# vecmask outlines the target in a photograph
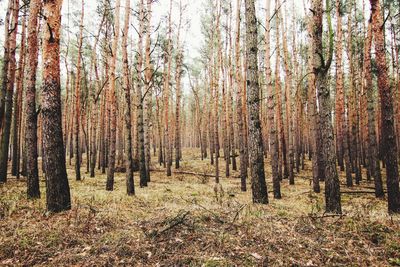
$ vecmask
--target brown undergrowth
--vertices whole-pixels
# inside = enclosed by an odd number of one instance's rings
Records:
[[[266,206],[251,204],[250,192],[240,193],[240,181],[235,178],[222,178],[223,193],[215,193],[213,179],[198,175],[175,174],[167,178],[163,172],[152,172],[152,181],[147,189],[136,187],[136,197],[128,197],[125,193],[124,174],[117,174],[115,192],[105,192],[105,175],[98,173],[96,178],[85,177],[81,182],[74,181],[73,166],[69,170],[69,174],[73,204],[73,210],[59,214],[49,214],[45,212],[44,185],[42,180],[42,200],[28,201],[25,197],[25,181],[12,179],[0,188],[0,265],[9,266],[24,265],[57,266],[207,266],[377,266],[400,265],[400,218],[387,215],[385,201],[375,199],[373,194],[342,194],[344,216],[332,216],[323,213],[323,195],[311,193],[309,164],[307,169],[296,176],[296,186],[289,186],[287,180],[282,181],[282,200],[274,200],[270,193],[270,204]],[[181,170],[202,173],[212,173],[212,169],[207,160],[201,162],[194,151],[185,151]],[[362,185],[350,189],[364,191],[373,185],[363,181]],[[267,167],[267,176],[270,181],[270,171]],[[342,191],[350,191],[342,185]]]

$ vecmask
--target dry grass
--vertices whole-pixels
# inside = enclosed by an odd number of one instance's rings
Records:
[[[150,187],[142,189],[136,186],[136,197],[128,197],[125,193],[123,173],[116,176],[115,191],[105,192],[105,175],[97,174],[96,178],[87,177],[81,182],[75,182],[72,167],[69,171],[73,207],[71,211],[54,215],[46,213],[44,199],[32,202],[25,199],[25,182],[12,179],[0,188],[0,265],[101,266],[127,265],[142,266],[264,266],[289,266],[383,266],[400,264],[400,218],[387,216],[385,201],[375,199],[373,194],[343,195],[344,217],[323,217],[323,196],[311,193],[309,169],[296,176],[296,186],[289,186],[287,180],[282,183],[283,200],[274,200],[270,193],[270,205],[252,205],[250,192],[241,193],[238,179],[222,178],[223,196],[215,196],[213,180],[191,175],[174,175],[168,178],[161,172],[153,172]],[[184,154],[183,170],[213,173],[208,161],[201,162],[194,151],[188,149]],[[270,181],[270,170],[266,169],[267,176]]]

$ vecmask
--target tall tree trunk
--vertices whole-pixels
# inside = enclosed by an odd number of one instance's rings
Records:
[[[75,124],[74,133],[75,137],[74,141],[75,145],[74,144],[75,152],[74,150],[75,156],[75,170],[76,180],[79,181],[81,180],[80,163],[81,165],[80,148],[80,137],[79,139],[80,131],[80,122],[81,118],[80,117],[81,105],[80,101],[81,95],[81,62],[82,54],[81,56],[82,51],[83,31],[84,9],[84,0],[82,0],[81,7],[81,11],[80,26],[78,43],[77,66],[77,71],[75,83]]]
[[[4,126],[5,101],[6,91],[7,93],[8,75],[10,59],[10,18],[13,12],[13,6],[15,0],[8,0],[8,5],[6,13],[4,20],[4,46],[3,63],[1,76],[2,86],[0,90],[0,131],[2,131]]]
[[[0,182],[7,182],[7,177],[8,157],[11,126],[12,113],[13,101],[14,83],[16,70],[16,60],[15,56],[16,52],[16,46],[18,26],[19,0],[14,0],[12,11],[12,20],[9,38],[9,68],[7,78],[7,83],[5,97],[5,108],[4,119],[4,123],[2,123],[3,127],[1,130],[0,147]]]
[[[145,118],[145,148],[146,170],[146,175],[149,183],[150,181],[151,155],[151,138],[152,126],[151,119],[152,121],[153,98],[153,83],[152,85],[153,68],[151,62],[151,25],[152,9],[151,11],[152,0],[147,0],[146,20],[145,29],[146,33],[145,50],[145,78],[146,98],[145,105],[146,109]]]
[[[23,83],[24,79],[25,61],[25,46],[26,20],[24,16],[21,27],[22,29],[21,37],[20,56],[19,60],[17,73],[16,78],[17,86],[13,106],[14,113],[13,122],[12,155],[12,175],[17,177],[18,180],[20,173],[20,135],[21,121],[22,113],[21,115],[22,105]]]
[[[342,65],[343,59],[343,46],[342,42],[343,38],[342,23],[342,8],[340,0],[336,0],[336,9],[337,25],[336,48],[336,69],[336,103],[335,107],[336,137],[336,149],[338,160],[338,164],[343,172],[344,170],[344,148],[343,141],[344,137],[343,128],[344,112],[345,114],[344,105],[344,99],[343,76],[343,69]]]
[[[332,27],[330,19],[330,11],[327,12],[329,32],[329,52],[328,59],[325,63],[323,57],[324,54],[322,41],[323,11],[323,5],[321,0],[313,0],[311,7],[313,11],[313,20],[311,36],[312,36],[313,58],[313,69],[316,80],[316,85],[318,96],[320,110],[321,140],[323,154],[323,158],[325,165],[325,190],[326,212],[341,213],[341,207],[340,186],[339,179],[336,167],[336,158],[332,120],[331,110],[330,91],[327,79],[327,74],[332,61],[333,47],[333,38]],[[330,10],[329,0],[326,0],[327,5],[325,9]]]
[[[276,22],[276,49],[275,54],[276,52],[275,73],[275,84],[274,89],[277,102],[275,113],[275,117],[277,126],[277,132],[276,130],[277,138],[277,143],[278,147],[277,151],[278,161],[278,178],[281,182],[282,178],[282,166],[286,164],[286,147],[285,136],[284,132],[282,115],[281,86],[280,71],[281,73],[280,66],[281,55],[280,52],[280,41],[279,26],[280,22],[279,17],[279,11],[276,14],[277,17]],[[279,6],[279,1],[276,1],[276,5]]]
[[[116,130],[117,118],[116,87],[116,65],[118,45],[119,38],[120,24],[120,0],[116,0],[115,8],[114,27],[114,36],[112,44],[112,56],[110,66],[110,101],[110,126],[109,145],[108,162],[108,166],[106,188],[107,191],[113,191],[114,183],[115,160],[116,152]]]
[[[42,107],[43,139],[44,157],[43,159],[46,176],[46,187],[47,210],[54,212],[59,212],[65,210],[69,210],[71,206],[70,192],[65,163],[65,158],[63,142],[61,112],[61,97],[60,74],[60,33],[62,0],[44,1],[44,15],[47,27],[43,27],[45,31],[43,41],[43,57],[44,67],[43,74]]]
[[[275,116],[275,101],[274,97],[275,93],[272,84],[272,74],[270,58],[271,57],[270,52],[270,17],[270,10],[271,0],[266,0],[266,21],[265,25],[266,29],[265,36],[265,60],[266,76],[266,80],[268,99],[268,106],[269,136],[271,160],[272,175],[274,198],[277,199],[281,199],[280,182],[278,171],[278,162],[279,160],[278,155],[279,143],[278,145],[277,134]]]
[[[369,168],[371,172],[371,176],[374,178],[375,188],[375,196],[379,198],[383,198],[384,194],[379,160],[378,156],[378,152],[376,136],[375,114],[374,99],[374,89],[372,81],[371,64],[371,57],[372,35],[372,16],[369,21],[367,37],[364,50],[364,77],[365,87],[367,91],[367,101],[368,123],[368,156]]]
[[[166,61],[167,59],[167,68],[166,79],[164,85],[165,86],[164,91],[165,96],[164,97],[164,141],[165,151],[166,157],[164,157],[166,164],[166,169],[167,176],[172,176],[171,169],[171,154],[170,135],[169,130],[170,132],[169,117],[169,109],[170,87],[171,74],[172,54],[172,14],[172,0],[170,0],[170,6],[168,22],[168,39]]]
[[[399,178],[396,137],[394,127],[393,102],[392,89],[390,85],[387,70],[383,27],[384,27],[379,0],[370,0],[372,16],[372,24],[374,35],[375,50],[378,75],[378,85],[380,97],[381,108],[382,140],[382,147],[385,152],[384,161],[386,165],[387,186],[388,194],[388,209],[389,213],[400,213],[400,201]]]
[[[38,62],[38,17],[41,7],[41,0],[31,0],[29,11],[28,27],[27,50],[27,73],[25,98],[26,104],[26,117],[25,140],[26,150],[25,154],[26,158],[27,196],[29,198],[40,198],[40,194],[38,170],[37,134],[37,124],[36,101],[36,74]]]
[[[346,116],[345,101],[343,66],[343,46],[342,42],[343,38],[342,29],[342,20],[341,15],[342,11],[341,0],[336,0],[336,5],[337,27],[336,52],[336,120],[336,129],[337,137],[336,142],[338,161],[340,168],[346,172],[346,182],[347,186],[352,186],[351,162],[350,161],[348,135],[348,125]]]
[[[123,78],[123,86],[124,88],[126,105],[125,110],[125,135],[126,163],[125,161],[126,169],[126,189],[128,195],[134,195],[135,193],[134,185],[133,168],[132,147],[131,114],[131,100],[130,89],[131,91],[130,80],[129,65],[127,47],[128,46],[127,42],[129,30],[130,11],[130,0],[125,0],[125,18],[122,42]]]
[[[259,116],[260,97],[258,76],[257,39],[257,25],[254,0],[245,0],[246,32],[246,49],[247,71],[247,98],[248,110],[249,132],[249,152],[250,172],[252,184],[253,203],[258,203],[267,204],[268,200],[267,189],[266,185],[264,167],[263,146],[261,130],[261,124]]]
[[[293,68],[289,59],[289,55],[287,41],[285,25],[286,24],[282,23],[282,27],[283,29],[282,34],[282,38],[284,57],[284,61],[286,77],[285,84],[285,103],[286,111],[285,109],[286,117],[286,132],[285,137],[286,137],[285,141],[288,152],[287,157],[286,167],[288,172],[289,182],[292,185],[294,185],[294,181],[293,164],[294,166],[293,157],[293,137],[292,114],[292,95],[291,97],[292,78],[293,74],[291,69]]]
[[[245,127],[243,119],[243,103],[242,98],[243,84],[241,72],[240,51],[240,25],[241,19],[240,12],[241,0],[237,0],[236,28],[235,53],[236,82],[237,90],[236,100],[237,104],[237,108],[238,136],[239,145],[240,167],[241,190],[246,191],[247,170],[247,166],[248,160],[245,151]]]
[[[144,25],[145,16],[144,11],[144,0],[141,0],[139,9],[139,29],[138,52],[138,60],[137,64],[138,74],[138,80],[136,89],[137,91],[137,122],[139,158],[140,187],[144,187],[147,186],[147,180],[148,182],[146,167],[145,151],[144,118],[144,113],[143,108],[144,102],[144,98],[142,89],[143,85],[142,79],[143,61],[143,36],[145,28]]]

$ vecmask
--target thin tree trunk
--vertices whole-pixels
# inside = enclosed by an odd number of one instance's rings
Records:
[[[116,0],[115,8],[114,27],[114,36],[112,44],[112,55],[110,67],[110,101],[110,129],[109,142],[108,165],[106,191],[113,191],[114,185],[115,158],[116,154],[116,130],[117,118],[116,87],[116,65],[118,45],[119,38],[120,24],[120,0]]]
[[[25,140],[26,150],[25,154],[26,158],[27,197],[31,199],[40,198],[40,194],[38,170],[37,134],[37,124],[36,101],[36,74],[38,62],[38,17],[41,7],[41,0],[31,0],[29,11],[28,28],[27,51],[27,73],[25,98],[26,104],[26,117]]]
[[[17,73],[16,77],[17,81],[17,85],[14,102],[14,106],[13,111],[14,109],[13,128],[13,135],[12,142],[13,146],[12,151],[12,175],[17,177],[18,180],[20,173],[20,137],[21,119],[22,115],[21,113],[22,107],[23,83],[24,79],[25,61],[25,46],[26,20],[24,16],[21,27],[22,29],[21,37],[20,56],[19,60]]]
[[[236,26],[236,34],[235,51],[236,83],[237,87],[236,104],[238,126],[239,147],[240,167],[241,190],[246,192],[247,168],[247,159],[245,149],[246,149],[245,142],[245,126],[243,120],[243,103],[242,99],[243,89],[243,81],[241,73],[240,52],[240,23],[241,19],[240,14],[240,10],[241,0],[237,0]]]
[[[9,38],[9,51],[10,55],[9,60],[9,68],[7,78],[7,83],[5,97],[5,109],[4,118],[0,118],[5,120],[2,124],[3,128],[1,129],[0,150],[0,182],[7,182],[7,177],[8,157],[10,137],[11,127],[13,100],[14,84],[16,69],[16,57],[15,59],[18,26],[19,0],[14,0],[12,11],[12,20]]]
[[[123,70],[123,86],[124,88],[126,105],[125,110],[125,135],[126,163],[125,161],[126,169],[126,189],[128,195],[134,195],[135,193],[133,171],[132,145],[131,116],[131,100],[130,91],[131,89],[130,84],[129,65],[127,48],[128,44],[127,43],[129,29],[130,11],[130,0],[125,0],[125,22],[124,26],[122,42]]]
[[[146,22],[145,27],[146,34],[145,51],[145,75],[146,101],[145,105],[146,109],[145,116],[145,148],[146,170],[146,175],[149,183],[150,181],[151,155],[151,138],[152,126],[151,119],[152,121],[153,97],[153,87],[151,79],[153,74],[153,70],[151,62],[151,22],[152,12],[151,10],[152,0],[147,0]]]
[[[12,16],[14,3],[15,0],[9,0],[7,9],[6,14],[4,20],[4,49],[3,62],[2,71],[1,75],[2,87],[0,91],[0,131],[2,131],[4,126],[5,101],[6,94],[7,90],[8,80],[8,75],[10,59],[10,17]]]
[[[279,199],[281,198],[280,181],[278,171],[278,162],[279,160],[278,155],[279,143],[278,145],[277,134],[275,116],[275,101],[274,97],[275,93],[272,84],[272,74],[270,58],[270,19],[270,10],[271,0],[266,0],[266,21],[265,25],[266,29],[265,36],[265,58],[266,76],[266,80],[268,99],[268,106],[269,136],[272,174],[274,198]]]
[[[376,136],[375,114],[374,103],[374,89],[372,81],[371,64],[371,57],[372,35],[372,16],[369,21],[367,37],[365,45],[364,54],[364,77],[365,87],[367,91],[367,101],[368,123],[368,159],[371,175],[374,179],[375,187],[375,196],[379,198],[383,198],[384,194],[379,160],[378,155]]]
[[[79,181],[81,180],[80,163],[81,165],[80,148],[80,137],[79,139],[80,131],[80,119],[81,121],[80,114],[81,106],[80,102],[81,88],[81,62],[82,54],[81,56],[82,51],[83,31],[84,9],[84,0],[82,0],[81,7],[80,29],[79,34],[78,44],[77,65],[77,71],[75,83],[75,124],[74,133],[75,137],[74,141],[75,145],[74,147],[75,161],[75,170],[76,180]]]
[[[144,11],[144,0],[141,0],[140,3],[139,18],[139,22],[140,26],[139,29],[138,52],[138,60],[137,64],[138,74],[138,79],[136,91],[137,91],[137,122],[139,158],[140,187],[146,187],[148,182],[146,167],[145,151],[144,118],[144,112],[143,110],[144,100],[142,88],[143,86],[142,78],[143,62],[143,45],[144,23],[145,18]]]

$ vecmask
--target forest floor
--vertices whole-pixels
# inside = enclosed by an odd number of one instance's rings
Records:
[[[296,185],[290,187],[287,180],[282,181],[282,200],[276,200],[269,194],[270,205],[255,205],[251,203],[251,191],[241,193],[239,179],[222,177],[221,182],[224,193],[216,195],[214,191],[214,180],[200,175],[175,174],[167,178],[164,172],[155,171],[151,173],[151,182],[147,188],[138,188],[138,176],[135,172],[136,196],[128,197],[125,193],[125,174],[117,174],[113,193],[105,191],[105,174],[98,173],[95,179],[85,174],[82,182],[74,181],[73,165],[68,167],[72,199],[72,210],[58,214],[49,214],[45,212],[44,181],[41,182],[42,200],[26,201],[24,178],[18,181],[13,177],[0,188],[0,266],[31,265],[52,266],[113,266],[117,265],[140,266],[351,266],[379,266],[400,265],[400,217],[387,215],[386,200],[379,200],[369,193],[354,193],[353,191],[372,191],[373,184],[363,181],[361,185],[351,188],[341,187],[342,191],[349,192],[342,195],[343,216],[330,216],[323,213],[323,194],[312,194],[310,182],[311,173],[309,162],[305,170],[296,176]],[[202,173],[214,173],[208,160],[200,161],[197,150],[185,150],[181,170]],[[272,190],[270,170],[268,163],[266,168],[269,190]],[[225,162],[220,160],[222,170]]]

